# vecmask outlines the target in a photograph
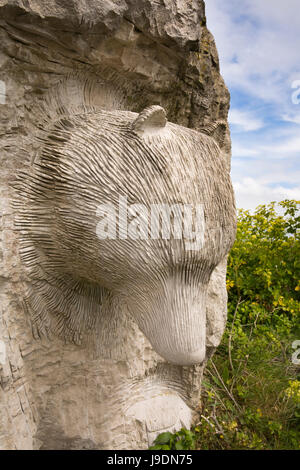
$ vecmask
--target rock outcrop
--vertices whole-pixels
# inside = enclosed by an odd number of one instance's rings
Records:
[[[117,109],[139,114],[145,107],[156,105],[164,107],[169,122],[207,134],[218,144],[225,171],[230,170],[230,139],[228,123],[229,94],[220,73],[218,56],[213,38],[206,26],[205,9],[203,0],[90,0],[50,0],[44,3],[37,0],[0,0],[0,201],[1,205],[0,290],[0,449],[125,449],[146,448],[159,431],[190,425],[193,411],[198,405],[201,387],[201,378],[205,364],[186,366],[168,363],[155,351],[130,314],[104,318],[108,332],[113,321],[117,326],[114,338],[101,337],[102,344],[118,342],[113,351],[106,355],[91,342],[82,344],[66,343],[59,337],[45,337],[35,326],[26,302],[29,279],[20,250],[26,226],[17,223],[21,208],[26,208],[28,193],[26,185],[34,191],[30,177],[34,168],[38,167],[47,132],[53,129],[53,123],[73,115]],[[219,343],[226,321],[226,256],[213,271],[208,288],[206,335],[206,359]],[[23,195],[17,182],[23,174]]]

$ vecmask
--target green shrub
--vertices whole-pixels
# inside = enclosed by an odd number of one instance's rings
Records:
[[[189,430],[182,428],[181,430],[175,433],[166,432],[162,433],[156,438],[154,442],[154,446],[150,447],[150,450],[195,450],[196,437],[195,433]]]

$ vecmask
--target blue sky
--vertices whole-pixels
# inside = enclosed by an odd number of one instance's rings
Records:
[[[300,200],[300,19],[300,0],[206,0],[206,12],[208,27],[214,35],[219,53],[221,66],[221,72],[231,93],[231,107],[229,118],[232,136],[232,178],[236,194],[237,206],[252,210],[259,204],[291,198]]]

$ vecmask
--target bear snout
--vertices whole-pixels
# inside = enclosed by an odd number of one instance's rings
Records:
[[[183,366],[188,366],[201,363],[205,360],[206,354],[206,307],[207,285],[194,285],[183,282],[180,278],[170,277],[162,283],[160,287],[157,286],[149,291],[149,286],[146,293],[142,290],[139,297],[131,307],[131,312],[141,330],[150,342],[155,351],[168,362]]]

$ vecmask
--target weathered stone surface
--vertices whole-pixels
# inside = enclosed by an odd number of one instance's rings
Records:
[[[0,191],[1,212],[0,283],[0,343],[2,353],[0,357],[0,449],[91,448],[145,448],[158,431],[190,423],[192,408],[198,405],[203,364],[187,367],[169,364],[155,352],[130,315],[125,312],[115,318],[117,345],[110,357],[102,357],[93,342],[82,345],[66,344],[59,338],[33,340],[30,313],[25,314],[22,301],[26,297],[28,277],[20,257],[20,234],[15,221],[20,209],[14,205],[17,172],[31,173],[31,165],[39,162],[41,130],[63,114],[69,116],[93,109],[121,109],[138,113],[147,106],[158,104],[166,110],[168,121],[206,133],[216,140],[230,168],[230,140],[227,119],[229,95],[220,75],[218,58],[214,41],[206,26],[203,0],[194,0],[187,2],[178,0],[152,1],[119,0],[111,1],[56,0],[40,1],[0,0],[0,79],[6,84],[6,103],[0,105],[0,136],[1,156]],[[206,341],[210,352],[219,344],[226,318],[225,260],[213,272],[208,291],[208,317]],[[160,424],[148,413],[149,407],[160,409],[162,417]],[[172,417],[169,403],[178,403],[180,414]]]

